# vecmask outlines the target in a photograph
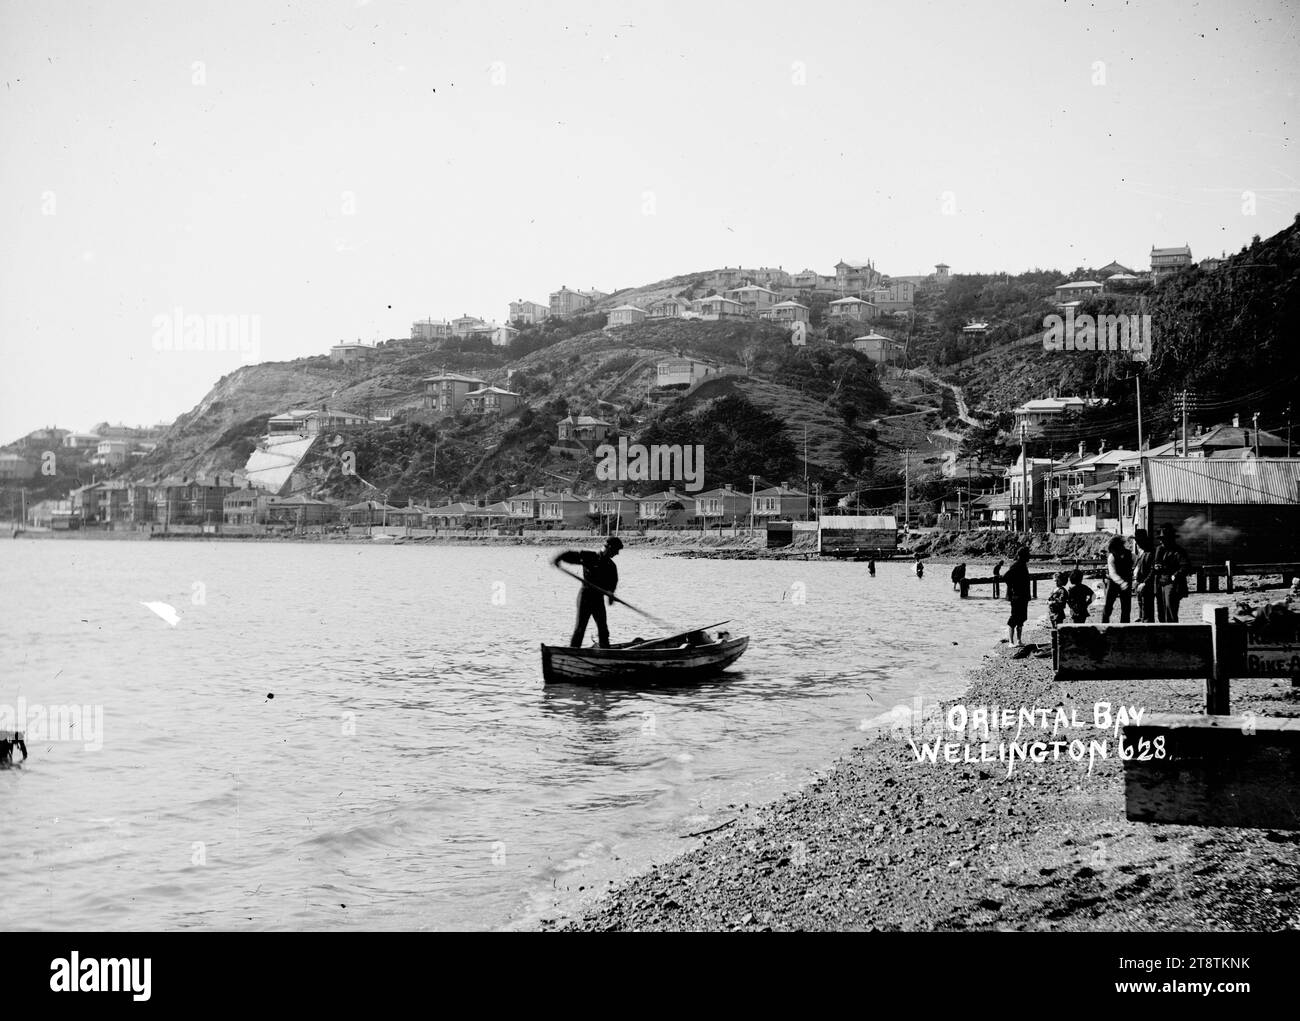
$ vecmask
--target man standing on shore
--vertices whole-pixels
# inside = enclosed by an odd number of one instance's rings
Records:
[[[1014,563],[1003,577],[1006,585],[1006,597],[1010,605],[1010,612],[1007,623],[1008,629],[1008,642],[1014,646],[1023,646],[1023,626],[1027,619],[1031,590],[1028,566],[1030,551],[1026,545],[1018,550]]]
[[[578,598],[577,623],[569,646],[576,648],[582,645],[589,620],[594,619],[596,624],[599,646],[606,649],[610,646],[605,604],[602,600],[602,590],[611,606],[615,601],[614,592],[618,583],[618,573],[613,559],[624,546],[619,538],[611,536],[600,553],[585,550],[562,552],[552,559],[553,566],[557,567],[562,563],[580,564],[583,569],[583,586]]]
[[[1160,527],[1160,536],[1154,558],[1154,571],[1157,588],[1157,609],[1162,623],[1178,623],[1179,605],[1188,593],[1186,578],[1191,566],[1188,554],[1178,542],[1173,525],[1166,523]]]

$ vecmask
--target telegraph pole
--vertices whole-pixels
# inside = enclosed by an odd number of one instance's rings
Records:
[[[904,501],[904,536],[907,536],[908,525],[910,521],[910,460],[911,448],[904,449],[905,461],[905,478]]]
[[[1292,410],[1291,405],[1289,402],[1286,407],[1287,423],[1287,457],[1291,458],[1291,418]]]
[[[1022,470],[1022,525],[1025,533],[1029,533],[1028,504],[1028,494],[1027,481],[1028,477],[1027,454],[1027,421],[1022,421],[1020,427],[1022,452],[1021,450]]]
[[[1253,418],[1254,432],[1254,454],[1257,459],[1259,456],[1259,431],[1258,420],[1259,416],[1258,412],[1255,412],[1252,417]]]
[[[1176,414],[1181,418],[1181,438],[1182,456],[1187,458],[1189,449],[1187,432],[1188,426],[1187,418],[1188,414],[1189,391],[1183,390],[1177,394],[1178,405]]]
[[[1140,375],[1135,375],[1136,389],[1137,415],[1138,447],[1139,455],[1143,448],[1142,413]]]
[[[750,520],[749,529],[751,536],[754,534],[754,514],[755,508],[754,504],[756,491],[756,481],[759,476],[750,474],[751,484]]]

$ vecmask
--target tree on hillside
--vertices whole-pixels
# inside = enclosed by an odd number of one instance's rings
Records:
[[[700,445],[704,455],[705,485],[710,488],[726,484],[742,485],[751,473],[771,478],[793,478],[800,470],[795,446],[787,435],[782,421],[755,406],[740,395],[731,394],[710,403],[702,408],[672,409],[646,429],[637,439],[641,444]]]

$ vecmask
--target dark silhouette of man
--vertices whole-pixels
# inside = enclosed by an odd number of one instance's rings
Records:
[[[561,552],[552,560],[554,566],[564,563],[579,564],[583,567],[583,586],[578,598],[577,621],[569,646],[576,648],[582,645],[589,620],[594,619],[597,630],[599,646],[606,649],[610,646],[605,604],[600,590],[607,594],[609,606],[615,602],[614,592],[618,583],[618,572],[613,560],[624,545],[618,537],[610,537],[600,553],[586,550]]]

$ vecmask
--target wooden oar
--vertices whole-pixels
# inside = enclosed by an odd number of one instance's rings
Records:
[[[611,593],[587,581],[582,577],[556,565],[557,570],[600,594],[626,606],[635,612],[645,617],[660,627],[671,630],[676,626],[665,621],[633,605]],[[692,632],[679,632],[684,635]]]

